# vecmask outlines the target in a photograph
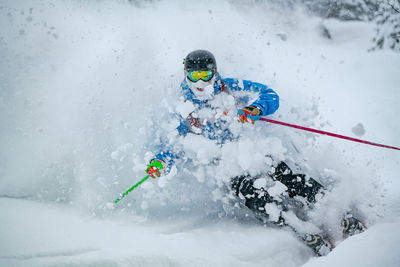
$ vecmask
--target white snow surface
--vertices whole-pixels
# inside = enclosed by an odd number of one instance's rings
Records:
[[[189,218],[181,221],[167,222],[162,221],[144,222],[137,218],[120,214],[114,219],[91,219],[64,206],[38,203],[22,200],[0,199],[0,207],[6,220],[2,222],[1,235],[8,240],[7,244],[2,244],[2,249],[0,253],[0,266],[185,266],[263,266],[267,265],[284,266],[298,266],[305,262],[309,256],[309,251],[295,238],[291,232],[274,229],[261,229],[255,225],[240,225],[227,221],[222,221],[215,223],[194,221]],[[275,242],[264,242],[272,237]]]
[[[320,19],[304,14],[301,9],[294,11],[283,10],[265,1],[86,1],[0,1],[0,244],[0,266],[364,266],[397,266],[400,261],[397,245],[400,241],[400,152],[317,135],[262,122],[242,126],[236,122],[234,99],[216,97],[212,104],[220,108],[215,112],[204,110],[193,116],[217,120],[223,115],[231,125],[232,132],[241,136],[241,141],[226,143],[222,148],[201,136],[190,134],[185,138],[177,136],[178,121],[173,113],[189,114],[194,108],[182,102],[179,86],[183,78],[182,58],[193,49],[208,49],[215,54],[219,71],[223,77],[235,77],[264,83],[276,90],[281,100],[279,110],[270,118],[399,147],[400,126],[399,115],[400,55],[388,50],[368,52],[374,32],[373,23],[324,21],[333,38],[328,40],[319,35]],[[316,203],[307,224],[288,214],[292,224],[306,231],[320,231],[322,226],[329,231],[337,246],[327,257],[315,258],[309,249],[287,229],[264,227],[255,220],[250,212],[237,204],[227,192],[229,178],[247,171],[254,175],[263,172],[271,160],[266,154],[289,163],[293,169],[306,173],[328,187],[329,192]],[[165,140],[176,151],[185,150],[185,161],[177,164],[168,176],[147,180],[116,205],[111,202],[144,176],[147,163],[153,157],[160,139]],[[369,226],[367,232],[341,240],[340,217],[350,209]],[[269,189],[270,194],[278,194],[285,188],[277,184]],[[264,187],[268,181],[259,180],[255,186]],[[268,210],[277,216],[276,209],[268,206]]]

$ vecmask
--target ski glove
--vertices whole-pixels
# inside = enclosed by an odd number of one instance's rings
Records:
[[[240,109],[239,109],[237,114],[239,118],[239,122],[244,123],[251,122],[253,125],[257,119],[258,120],[259,120],[262,114],[262,110],[257,107],[251,106],[247,106]]]
[[[150,163],[147,167],[146,172],[150,177],[155,178],[165,174],[165,163],[161,160],[155,159],[150,162]]]

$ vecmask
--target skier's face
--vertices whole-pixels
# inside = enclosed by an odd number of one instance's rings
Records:
[[[197,81],[194,81],[193,77],[188,75],[186,75],[186,81],[194,95],[200,100],[208,100],[213,98],[214,96],[214,86],[216,82],[217,78],[217,75],[215,75],[213,70],[211,76],[207,77],[205,73],[202,77],[199,73],[199,75]]]

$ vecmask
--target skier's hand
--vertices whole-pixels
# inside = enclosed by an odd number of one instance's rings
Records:
[[[258,120],[259,120],[262,114],[262,111],[257,107],[251,106],[247,106],[240,109],[239,109],[237,114],[239,118],[238,122],[244,123],[251,122],[253,125],[257,119]]]
[[[154,160],[153,159],[147,167],[146,172],[147,173],[148,173],[150,177],[155,178],[165,174],[165,162],[161,160],[155,159]]]

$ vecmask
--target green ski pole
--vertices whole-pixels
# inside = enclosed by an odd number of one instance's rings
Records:
[[[130,188],[125,192],[118,198],[114,201],[114,204],[116,204],[123,198],[127,195],[130,193],[128,192],[130,192],[137,187],[142,183],[149,178],[149,175],[146,176],[141,180]]]

